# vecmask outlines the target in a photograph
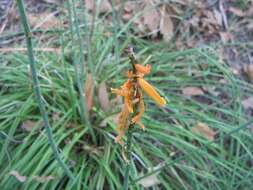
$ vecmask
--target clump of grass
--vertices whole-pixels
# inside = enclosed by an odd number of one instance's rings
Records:
[[[108,87],[119,86],[125,78],[121,74],[129,65],[128,60],[122,50],[131,42],[136,48],[138,58],[145,61],[147,58],[153,69],[151,74],[147,76],[147,80],[159,89],[161,94],[169,101],[164,110],[157,109],[149,99],[145,99],[146,105],[146,111],[143,117],[143,122],[146,127],[146,132],[135,132],[132,137],[132,162],[129,180],[130,184],[129,189],[143,189],[140,180],[154,174],[158,174],[159,184],[154,184],[152,189],[241,189],[252,186],[252,136],[247,128],[252,122],[245,113],[241,105],[242,98],[252,94],[252,85],[237,78],[226,64],[220,62],[215,49],[208,48],[174,51],[162,43],[155,44],[145,40],[133,37],[125,31],[131,27],[131,22],[125,28],[110,36],[102,35],[107,31],[114,31],[113,28],[100,25],[94,25],[92,44],[83,47],[87,53],[88,47],[91,53],[88,64],[87,54],[84,54],[84,62],[86,66],[92,62],[91,72],[95,79],[95,85],[105,81]],[[43,52],[36,52],[36,66],[46,112],[48,113],[54,140],[62,159],[71,171],[75,179],[70,179],[59,165],[49,145],[45,127],[39,124],[42,120],[33,91],[31,78],[28,68],[29,62],[26,55],[19,53],[12,53],[1,56],[4,64],[0,66],[1,73],[0,78],[1,91],[0,96],[0,186],[6,189],[12,188],[33,189],[122,189],[124,173],[123,167],[125,163],[121,155],[121,146],[114,143],[116,125],[109,119],[105,128],[100,127],[100,122],[116,113],[108,111],[104,112],[96,101],[88,118],[96,137],[96,142],[94,143],[88,126],[82,122],[80,115],[80,90],[77,86],[75,63],[79,63],[80,47],[70,34],[70,30],[65,30],[58,36],[62,51],[59,55]],[[217,136],[213,142],[194,134],[190,130],[198,122],[203,122],[216,132]],[[207,89],[205,94],[195,98],[182,95],[181,90],[187,86],[204,87],[208,89],[215,89],[215,93]],[[32,120],[39,123],[29,132],[21,128],[22,122]],[[19,181],[9,173],[14,170],[27,177],[25,182]],[[52,180],[42,182],[35,180],[32,176],[54,176]],[[80,37],[85,43],[86,35],[86,30],[80,30]],[[83,83],[86,75],[85,71],[80,77]],[[77,9],[77,14],[74,18],[83,12]],[[72,54],[68,54],[70,46]],[[118,46],[115,50],[115,40]],[[119,57],[115,56],[116,51]]]

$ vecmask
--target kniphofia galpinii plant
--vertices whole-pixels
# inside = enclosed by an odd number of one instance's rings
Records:
[[[164,106],[166,103],[165,99],[161,97],[151,84],[144,80],[144,76],[150,73],[151,69],[150,65],[143,66],[137,62],[133,52],[132,48],[129,48],[128,51],[129,58],[132,65],[132,69],[127,72],[127,76],[128,78],[126,82],[118,89],[111,89],[113,93],[118,95],[124,97],[124,103],[123,107],[119,116],[118,125],[116,129],[118,133],[118,135],[115,140],[117,142],[122,143],[122,138],[128,129],[135,124],[137,124],[143,129],[145,129],[144,125],[141,122],[141,118],[145,110],[145,107],[143,99],[143,91],[149,96],[160,106]]]

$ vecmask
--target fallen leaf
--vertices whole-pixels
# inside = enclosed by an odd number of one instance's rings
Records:
[[[90,111],[93,105],[93,92],[94,82],[92,74],[89,73],[87,76],[84,87],[84,93],[86,101],[87,110]]]
[[[10,172],[10,175],[14,176],[17,180],[21,182],[25,182],[27,178],[28,177],[20,175],[18,171],[14,170]]]
[[[229,7],[229,11],[236,15],[236,16],[243,17],[247,14],[240,9],[235,7]]]
[[[150,32],[154,33],[154,32],[158,31],[159,23],[160,19],[160,15],[158,11],[157,11],[155,7],[154,6],[151,10],[150,7],[151,6],[152,6],[151,2],[149,1],[145,1],[147,2],[146,7],[148,10],[149,11],[145,11],[143,15],[144,19],[144,24],[147,26],[150,31]]]
[[[249,109],[249,108],[253,109],[253,97],[250,97],[242,101],[242,106],[243,104],[244,109]]]
[[[218,10],[214,9],[213,12],[214,16],[216,20],[215,23],[217,22],[221,27],[223,24],[223,20],[222,15]]]
[[[101,0],[99,5],[98,6],[99,13],[103,13],[110,12],[112,9],[110,2],[107,0]],[[85,0],[85,4],[88,10],[94,11],[97,5],[96,6],[96,1],[92,0]]]
[[[39,29],[37,28],[45,29],[58,28],[63,26],[60,20],[56,17],[55,18],[55,13],[51,13],[43,12],[45,13],[37,14],[29,14],[28,16],[30,23],[34,30],[35,29]]]
[[[41,127],[43,126],[43,122],[39,122],[38,124],[38,121],[27,120],[23,122],[21,126],[21,128],[27,131],[32,131],[34,128],[35,127],[38,125]]]
[[[123,20],[125,21],[129,21],[132,17],[132,15],[128,13],[125,13],[122,17]]]
[[[244,73],[245,73],[247,78],[248,78],[250,82],[253,82],[253,64],[247,64],[249,65],[245,65],[243,68]]]
[[[110,1],[111,0],[103,0],[99,1],[89,0],[85,0],[85,4],[86,8],[90,11],[96,11],[94,10],[98,7],[95,6],[98,6],[99,13],[105,13],[110,12],[112,11],[112,7]],[[120,2],[120,0],[116,0],[114,1],[115,5],[113,6],[117,6]],[[100,2],[100,4],[98,5],[96,5],[96,2]],[[117,9],[117,7],[114,8]]]
[[[124,21],[129,21],[134,15],[136,10],[139,8],[137,2],[133,1],[126,1],[124,4],[124,9],[123,7],[124,12],[122,17]]]
[[[244,11],[238,8],[234,7],[229,7],[229,11],[236,15],[236,16],[243,17],[248,17],[252,16],[253,12],[253,5],[251,5],[248,10],[246,10]]]
[[[111,105],[110,104],[108,93],[107,91],[105,82],[103,82],[99,85],[98,92],[98,99],[101,106],[104,111],[105,109],[105,111],[109,109]]]
[[[183,94],[187,96],[192,96],[203,95],[204,93],[202,89],[198,87],[184,87],[186,88],[182,89]]]
[[[166,7],[164,4],[161,11],[160,29],[161,34],[163,35],[163,39],[167,42],[171,41],[170,40],[173,36],[173,30],[174,28],[173,23],[170,16],[169,15],[166,11]]]
[[[191,130],[192,132],[208,139],[212,141],[213,141],[215,137],[215,133],[210,127],[209,128],[207,124],[199,122],[195,127],[191,128]]]
[[[131,1],[126,1],[124,4],[124,12],[127,13],[133,13],[133,12],[138,6],[137,7],[137,2]]]

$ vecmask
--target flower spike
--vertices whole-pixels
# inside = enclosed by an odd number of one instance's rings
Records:
[[[127,73],[128,80],[118,89],[111,89],[112,93],[114,93],[120,96],[124,97],[124,105],[119,116],[118,125],[116,129],[118,133],[118,135],[115,139],[116,142],[123,144],[122,138],[130,127],[134,126],[134,124],[140,125],[141,130],[145,128],[141,122],[141,118],[145,111],[145,107],[143,99],[142,90],[154,100],[158,105],[163,106],[166,104],[165,99],[160,96],[153,86],[143,79],[144,75],[149,74],[151,70],[151,66],[149,65],[144,66],[138,63],[130,48],[129,54],[129,58],[132,65],[132,70],[129,70]]]

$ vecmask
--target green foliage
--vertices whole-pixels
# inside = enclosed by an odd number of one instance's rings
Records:
[[[36,65],[44,102],[52,128],[53,136],[62,158],[74,175],[74,180],[69,179],[57,162],[49,145],[44,127],[39,124],[42,120],[33,91],[27,56],[21,53],[4,54],[2,60],[0,82],[0,187],[7,189],[123,189],[124,162],[122,155],[122,147],[114,143],[115,125],[110,119],[106,127],[100,127],[100,123],[115,113],[109,111],[104,112],[96,101],[88,118],[96,137],[96,143],[93,142],[91,132],[86,124],[82,122],[80,115],[80,92],[78,92],[78,81],[83,83],[89,68],[95,79],[95,87],[105,80],[108,87],[115,87],[120,85],[125,77],[124,72],[128,66],[128,60],[122,51],[129,43],[133,44],[140,59],[147,60],[153,66],[152,73],[145,79],[157,88],[160,92],[169,102],[164,109],[158,108],[146,97],[146,111],[144,116],[145,132],[138,129],[134,131],[132,144],[133,158],[130,175],[130,189],[144,189],[137,181],[159,171],[158,177],[160,184],[153,185],[153,189],[247,189],[252,186],[253,170],[252,161],[253,139],[247,128],[253,122],[244,125],[249,120],[241,105],[241,99],[253,93],[253,86],[236,77],[228,66],[220,61],[217,52],[212,47],[175,51],[163,43],[154,43],[132,36],[127,32],[132,26],[130,22],[122,27],[113,27],[101,24],[102,20],[97,18],[90,45],[85,43],[89,32],[86,21],[82,21],[85,27],[76,26],[80,29],[80,36],[71,36],[70,29],[76,27],[75,23],[68,29],[57,35],[61,49],[60,55],[47,52],[36,52]],[[195,126],[198,122],[204,122],[217,133],[216,139],[212,142],[191,132],[191,128]],[[193,98],[182,95],[181,90],[187,86],[204,87],[208,89],[215,89],[218,94],[208,90],[200,97]],[[36,121],[38,125],[28,132],[21,127],[22,123],[28,120]],[[76,80],[75,63],[84,64],[84,69],[80,79]],[[27,178],[25,182],[20,182],[9,173],[15,170]],[[52,180],[41,182],[35,179],[34,176],[54,176]],[[79,40],[82,39],[84,49],[80,48]],[[83,15],[82,10],[76,10],[78,15]],[[112,32],[111,36],[103,35],[108,31]],[[36,45],[43,46],[43,42]],[[222,84],[221,79],[227,81]],[[76,17],[74,13],[71,17]]]

